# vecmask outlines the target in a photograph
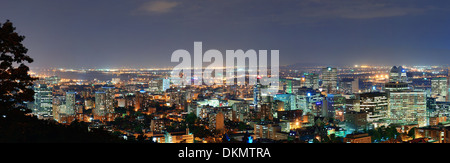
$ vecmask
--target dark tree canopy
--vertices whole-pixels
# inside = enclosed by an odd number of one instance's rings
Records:
[[[0,22],[0,114],[6,114],[19,111],[20,112],[29,111],[23,104],[24,102],[29,101],[34,101],[33,94],[34,96],[34,92],[32,88],[33,82],[36,78],[31,77],[28,73],[29,67],[24,64],[28,63],[32,63],[34,60],[27,55],[26,54],[28,50],[22,43],[25,37],[18,34],[15,30],[16,29],[9,20],[2,24]]]
[[[32,88],[33,81],[37,79],[32,77],[28,74],[29,68],[25,64],[33,62],[33,59],[26,55],[28,50],[22,43],[25,37],[15,32],[15,26],[8,20],[3,24],[0,23],[0,143],[10,142],[17,143],[23,143],[56,142],[60,143],[71,142],[125,142],[117,136],[111,135],[108,131],[101,129],[93,129],[89,132],[87,123],[74,121],[72,124],[68,125],[59,124],[55,121],[51,120],[40,120],[34,116],[28,116],[25,114],[31,110],[27,109],[24,102],[29,102],[34,101],[34,92]]]

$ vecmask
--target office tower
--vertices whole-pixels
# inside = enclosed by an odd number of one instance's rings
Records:
[[[292,110],[298,110],[296,102],[297,102],[296,96],[298,95],[290,94],[278,94],[273,96],[273,101],[282,101],[284,103],[284,107],[283,107],[285,111]]]
[[[368,113],[367,116],[367,122],[373,124],[375,128],[379,127],[384,124],[384,120],[388,118],[388,98],[387,93],[377,92],[372,92],[370,93],[365,93],[359,94],[357,95],[357,99],[359,102],[359,108],[358,112],[364,112]]]
[[[105,94],[105,105],[106,113],[114,113],[115,103],[114,91],[115,87],[103,87],[101,88]]]
[[[76,93],[74,92],[66,92],[66,110],[65,114],[68,115],[75,115],[76,111],[74,110],[76,109],[75,105],[76,101],[75,102],[76,98],[75,100]]]
[[[448,94],[447,92],[448,92],[447,78],[433,78],[431,81],[431,97],[436,98],[437,101],[445,101]]]
[[[302,79],[303,83],[302,83],[303,85],[302,86],[309,88],[315,89],[319,89],[319,76],[318,74],[310,73],[305,73],[303,78]]]
[[[319,92],[317,92],[311,88],[299,88],[296,97],[296,104],[298,109],[303,111],[304,116],[305,115],[309,113],[313,114],[314,105],[322,101],[323,99],[323,98]]]
[[[387,83],[385,83],[385,90],[388,91],[406,91],[410,89],[408,83],[408,79],[406,74],[406,70],[400,66],[399,67],[393,66],[389,74],[389,82]]]
[[[339,93],[345,94],[349,94],[356,93],[359,91],[359,79],[355,78],[357,79],[347,78],[343,78],[345,79],[340,80],[339,85]]]
[[[293,91],[292,80],[286,79],[280,79],[279,86],[280,84],[279,89],[286,93],[291,94]]]
[[[106,93],[104,92],[95,92],[95,108],[93,110],[94,116],[105,116],[107,112],[106,107],[107,109],[106,102]]]
[[[224,123],[224,116],[223,112],[219,111],[216,115],[215,128],[217,130],[221,133],[225,132]]]
[[[395,83],[397,82],[402,83],[407,83],[408,79],[406,72],[406,70],[401,66],[397,67],[395,66],[393,66],[390,71],[389,76],[389,82],[393,82]]]
[[[322,116],[336,119],[337,114],[335,113],[338,111],[344,111],[344,107],[346,103],[346,99],[340,94],[328,94],[324,101],[323,100],[324,106],[322,112]]]
[[[162,80],[162,84],[161,91],[164,92],[168,89],[170,88],[170,80],[171,79],[165,78],[163,79]]]
[[[241,102],[236,103],[232,104],[232,110],[234,115],[233,116],[232,120],[234,121],[245,122],[250,118],[249,113],[249,105],[247,103]]]
[[[323,68],[321,72],[322,72],[322,90],[328,93],[336,93],[337,91],[337,70],[336,68],[326,67],[328,68]]]
[[[300,78],[293,78],[292,83],[292,93],[295,94],[297,93],[299,88],[302,88],[304,84],[303,84],[305,79],[304,78],[304,77]]]
[[[53,96],[52,101],[52,113],[54,120],[58,121],[59,123],[59,117],[61,105],[62,106],[66,107],[65,106],[64,104],[63,106],[63,104],[65,100],[65,96]],[[66,108],[62,108],[64,109]]]
[[[359,91],[359,78],[356,78],[352,81],[351,86],[352,84],[352,93],[358,93]]]
[[[396,92],[389,92],[388,97],[389,101],[388,110],[388,115],[390,123],[401,124],[418,124],[419,127],[426,126],[427,122],[426,113],[426,92],[401,91]]]
[[[260,82],[261,77],[258,76],[257,80],[257,84],[255,86],[254,84],[253,99],[253,104],[255,107],[255,111],[259,111],[260,103],[262,98],[261,91],[262,86]]]
[[[47,116],[52,115],[52,100],[53,102],[52,95],[52,89],[45,84],[38,84],[34,89],[35,92],[34,97],[35,101],[34,102],[34,106],[33,113],[37,115],[42,116],[40,115]]]
[[[272,105],[269,103],[264,103],[266,104],[262,104],[260,110],[260,119],[263,120],[271,120],[269,121],[273,120],[273,116]]]
[[[159,91],[158,82],[157,80],[151,80],[151,82],[150,80],[148,84],[149,88],[149,92],[155,92]]]
[[[149,91],[152,92],[164,92],[168,89],[170,88],[170,79],[166,78],[160,78],[156,79],[149,81]]]

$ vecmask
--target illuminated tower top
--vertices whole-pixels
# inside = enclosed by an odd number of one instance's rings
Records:
[[[402,66],[397,67],[395,66],[393,66],[390,71],[389,76],[389,82],[397,83],[407,83],[408,79],[406,72],[406,68],[405,70]]]

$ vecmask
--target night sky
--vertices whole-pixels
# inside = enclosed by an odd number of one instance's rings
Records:
[[[224,54],[226,49],[280,50],[280,64],[284,65],[297,63],[341,65],[369,64],[376,65],[447,65],[450,58],[450,1],[444,0],[274,0],[240,0],[103,0],[2,0],[0,4],[0,22],[4,22],[8,19],[13,22],[20,34],[26,36],[24,43],[29,50],[28,54],[36,61],[30,67],[99,68],[116,68],[125,67],[136,68],[165,67],[178,64],[169,62],[172,52],[178,49],[185,49],[193,53],[194,41],[203,41],[203,51],[210,49],[218,49]]]

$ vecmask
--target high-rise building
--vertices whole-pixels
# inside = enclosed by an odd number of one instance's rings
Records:
[[[260,110],[260,119],[263,120],[273,120],[273,114],[272,105],[269,103],[264,103],[266,104],[262,104]]]
[[[53,102],[52,95],[52,89],[45,84],[38,84],[34,89],[35,92],[34,97],[35,101],[34,102],[34,106],[33,113],[39,115],[47,116],[52,115],[52,100]]]
[[[321,72],[322,72],[322,90],[328,93],[336,93],[337,91],[337,70],[336,68],[328,67],[327,68],[323,68]]]
[[[357,111],[369,113],[367,115],[367,121],[372,124],[373,124],[375,128],[376,128],[383,125],[384,124],[384,120],[388,118],[388,102],[387,93],[379,92],[372,92],[370,93],[365,93],[359,94],[358,93],[357,98],[359,102],[359,110]]]
[[[106,113],[114,113],[115,103],[114,91],[115,87],[102,87],[102,90],[104,90],[105,96]]]
[[[433,78],[431,81],[431,97],[436,98],[436,101],[445,101],[448,94],[448,91],[447,78]]]
[[[297,102],[296,96],[298,95],[290,94],[276,94],[278,95],[274,95],[273,98],[274,101],[282,101],[284,104],[283,109],[287,111],[288,110],[298,110],[296,102]]]
[[[254,84],[253,98],[253,103],[255,107],[255,111],[259,111],[260,103],[261,105],[262,95],[262,91],[261,93],[262,86],[260,82],[261,77],[258,76],[257,80],[257,84],[255,86]]]
[[[302,82],[302,86],[309,88],[315,89],[319,89],[319,75],[314,73],[305,73],[303,78],[300,80],[304,81]]]
[[[106,93],[104,92],[95,92],[95,108],[93,110],[94,117],[97,116],[106,116],[107,111],[106,108],[107,108],[106,103]]]
[[[389,96],[388,115],[390,123],[403,124],[417,124],[421,127],[427,125],[426,108],[426,92],[406,91],[400,91],[398,92],[389,92]]]
[[[162,84],[161,91],[164,92],[168,89],[170,88],[170,79],[166,78],[164,79],[162,79]]]
[[[168,89],[170,88],[170,79],[166,78],[160,78],[156,79],[149,81],[149,91],[152,92],[164,92]]]
[[[288,79],[280,79],[279,86],[280,84],[279,89],[282,90],[284,92],[289,94],[293,92],[293,87],[292,80]]]
[[[311,113],[312,115],[314,108],[314,104],[320,103],[323,99],[323,97],[321,97],[321,94],[310,88],[299,88],[296,97],[296,108],[302,110],[304,115]]]
[[[156,80],[151,80],[151,82],[150,80],[148,84],[149,88],[149,92],[155,92],[159,91],[159,86],[158,88],[159,82]]]
[[[350,94],[359,92],[359,80],[358,78],[354,79],[350,78],[343,78],[345,79],[341,79],[339,83],[339,93],[346,94]]]
[[[352,93],[356,93],[359,92],[359,78],[355,78],[352,82],[351,84],[352,86]]]
[[[406,70],[400,66],[399,67],[393,66],[389,74],[389,82],[385,83],[385,85],[384,89],[387,91],[405,91],[409,90],[408,78],[406,74]]]
[[[74,115],[76,113],[76,109],[75,105],[76,101],[75,97],[76,93],[74,92],[66,92],[66,112],[64,114],[70,115]]]
[[[225,132],[224,119],[224,114],[222,112],[218,112],[216,115],[215,127],[216,129],[217,130],[222,133]]]
[[[324,106],[322,112],[322,116],[336,119],[337,114],[335,114],[339,111],[344,111],[346,102],[345,96],[344,98],[341,94],[328,94],[324,101],[323,100]]]
[[[232,120],[235,121],[245,122],[246,120],[250,118],[249,113],[249,106],[248,104],[243,102],[238,102],[240,103],[236,103],[232,104],[232,109],[233,113]]]
[[[406,72],[406,68],[405,70],[402,66],[396,67],[397,66],[393,66],[390,71],[389,76],[389,82],[392,82],[397,83],[395,82],[403,83],[407,83],[408,79]]]

